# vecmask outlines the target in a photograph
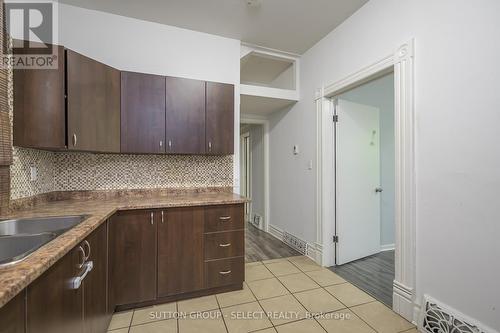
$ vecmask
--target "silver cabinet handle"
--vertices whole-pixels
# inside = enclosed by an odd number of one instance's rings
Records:
[[[86,261],[86,255],[84,250],[82,246],[79,246],[77,249],[77,250],[79,254],[79,259],[81,259],[81,260],[77,265],[78,269],[82,268]]]
[[[84,270],[82,274],[78,276],[71,279],[70,278],[69,284],[69,288],[72,289],[79,289],[83,281],[90,271],[92,271],[93,267],[93,261],[89,261],[84,264]]]
[[[83,245],[84,245],[84,249],[88,249],[88,251],[85,256],[85,261],[87,261],[89,259],[91,251],[91,247],[89,242],[86,240],[84,240]]]
[[[161,211],[161,222],[163,225],[164,221],[164,211]]]
[[[219,274],[222,275],[226,275],[231,273],[233,271],[230,270],[226,270],[228,271],[220,271]]]
[[[220,219],[218,220],[225,221],[229,220],[232,218],[229,216],[223,216],[218,218]]]
[[[150,222],[152,226],[154,223],[154,214],[152,211],[150,214]]]
[[[76,146],[77,144],[77,136],[75,132],[72,136],[72,142],[73,146]]]
[[[213,151],[212,150],[212,143],[210,140],[208,143],[209,152]]]
[[[159,142],[159,146],[162,147],[163,146],[163,142],[161,139]]]
[[[170,140],[169,139],[168,144],[169,150],[171,150],[172,146],[172,141]]]
[[[231,243],[228,243],[224,244],[219,244],[219,247],[227,247],[231,246]]]

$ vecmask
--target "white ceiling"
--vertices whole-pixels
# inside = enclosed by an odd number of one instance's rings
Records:
[[[369,0],[262,0],[260,7],[249,7],[246,0],[75,0],[59,0],[59,2],[77,6],[160,23],[237,39],[244,42],[299,54],[303,53],[336,27]]]

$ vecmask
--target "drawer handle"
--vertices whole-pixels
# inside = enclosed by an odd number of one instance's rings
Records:
[[[226,271],[220,271],[219,274],[224,275],[230,274],[232,271],[230,270]]]
[[[227,247],[231,246],[231,243],[228,243],[224,244],[219,244],[219,247]]]
[[[231,217],[229,216],[223,216],[218,218],[222,221],[227,221],[231,219]]]

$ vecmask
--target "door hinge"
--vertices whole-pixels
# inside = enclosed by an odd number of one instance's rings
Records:
[[[338,243],[339,239],[338,240],[338,235],[334,235],[333,238],[333,243]]]
[[[333,122],[338,122],[338,115],[333,115]]]

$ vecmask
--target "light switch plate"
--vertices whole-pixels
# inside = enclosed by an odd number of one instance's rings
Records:
[[[38,177],[38,170],[36,166],[30,166],[30,180],[32,181],[36,181]]]

